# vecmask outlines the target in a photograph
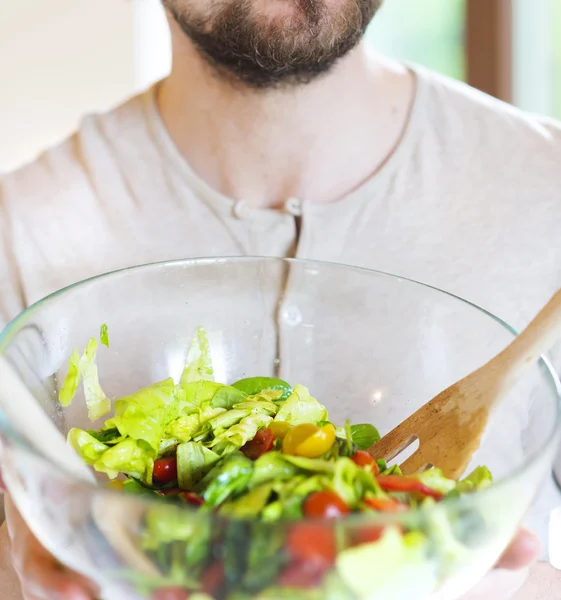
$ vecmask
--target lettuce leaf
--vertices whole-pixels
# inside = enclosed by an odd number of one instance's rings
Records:
[[[100,340],[102,344],[109,348],[110,346],[108,334],[108,327],[106,324],[102,324],[100,328]]]
[[[429,487],[443,494],[447,494],[456,489],[456,481],[446,478],[441,469],[432,468],[417,475],[417,478]]]
[[[271,416],[260,414],[252,414],[242,419],[236,424],[231,426],[221,433],[217,435],[211,444],[211,448],[223,442],[227,442],[240,448],[246,443],[254,438],[258,430],[270,424],[272,420]],[[226,415],[230,413],[223,413]]]
[[[336,460],[334,467],[335,469],[332,485],[333,490],[353,509],[357,508],[361,500],[368,491],[376,497],[385,496],[379,485],[371,473],[356,465],[350,458],[345,457],[341,457]]]
[[[200,380],[191,382],[182,382],[180,385],[184,395],[181,400],[179,411],[182,414],[190,414],[199,410],[204,406],[211,406],[213,400],[223,387],[228,387],[212,381]],[[219,400],[216,406],[218,408],[222,407],[219,395]]]
[[[181,489],[185,490],[189,490],[208,473],[219,460],[219,456],[199,442],[188,442],[179,445],[177,449],[178,482]]]
[[[155,456],[159,452],[161,441],[164,436],[165,427],[177,414],[180,402],[179,391],[171,378],[140,390],[129,396],[120,399],[115,402],[115,416],[106,423],[107,428],[114,427],[118,429],[121,434],[136,440],[143,440],[152,448]]]
[[[181,377],[180,383],[185,384],[191,382],[202,380],[207,380],[214,381],[214,376],[209,341],[206,333],[203,328],[199,327],[191,344],[187,353],[186,364]]]
[[[276,421],[281,421],[296,425],[304,423],[313,423],[315,424],[328,418],[328,413],[326,408],[310,395],[309,391],[306,387],[299,385],[295,385],[293,392],[280,408],[275,418]]]
[[[110,447],[98,440],[88,433],[80,429],[73,428],[68,432],[67,441],[69,445],[87,465],[92,466]]]
[[[412,532],[404,535],[395,527],[388,527],[381,538],[377,541],[346,549],[339,553],[336,561],[337,571],[348,587],[360,598],[389,598],[396,600],[406,597],[424,597],[419,589],[419,595],[404,595],[401,586],[403,582],[407,583],[409,579],[408,575],[419,574],[418,582],[421,588],[422,577],[421,573],[427,564],[426,554],[427,542],[426,538],[421,532]],[[429,586],[434,585],[434,580],[431,574],[428,582],[423,582]],[[376,571],[376,577],[372,578],[372,570],[374,566]]]
[[[150,449],[145,448],[138,442],[129,438],[105,451],[93,465],[95,470],[99,472],[106,473],[110,479],[114,479],[119,473],[123,473],[127,475],[151,484],[154,461]]]
[[[59,395],[59,400],[62,406],[65,407],[69,406],[74,398],[80,383],[80,355],[77,349],[75,349],[70,359],[69,363],[68,372],[61,388]]]
[[[86,403],[90,420],[95,421],[111,411],[111,403],[100,386],[96,358],[98,342],[93,337],[88,344],[83,356],[80,357],[76,349],[71,356],[67,375],[60,390],[59,397],[62,406],[69,406],[74,398],[81,380],[82,381]]]
[[[456,489],[461,493],[466,493],[480,491],[492,485],[493,479],[491,472],[486,466],[479,466],[465,478],[457,483]]]

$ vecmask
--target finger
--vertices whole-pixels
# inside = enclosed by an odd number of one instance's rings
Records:
[[[0,469],[0,493],[1,493],[6,491],[6,487],[4,481],[2,477],[2,473]]]
[[[526,530],[521,530],[517,536],[499,560],[496,566],[497,568],[511,570],[517,570],[528,566],[537,560],[540,550],[540,544],[537,536]]]
[[[83,577],[66,569],[46,550],[39,543],[28,528],[8,496],[6,504],[14,567],[23,584],[25,598],[37,598],[41,600],[95,600],[96,587]]]
[[[44,559],[38,559],[36,555],[25,561],[22,573],[22,579],[25,583],[25,591],[31,595],[46,600],[95,600],[95,591],[90,583],[80,576],[69,571],[60,565],[52,558]]]

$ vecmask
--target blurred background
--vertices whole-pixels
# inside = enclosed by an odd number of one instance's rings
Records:
[[[107,110],[166,75],[170,65],[169,36],[158,0],[43,0],[5,1],[0,4],[0,79],[3,83],[0,98],[0,171],[10,169],[34,157],[44,148],[67,136],[85,113]],[[369,40],[379,49],[392,56],[426,66],[463,81],[530,111],[561,118],[561,0],[385,0],[368,34]]]

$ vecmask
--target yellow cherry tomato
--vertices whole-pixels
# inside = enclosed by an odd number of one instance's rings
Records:
[[[327,424],[312,435],[299,444],[296,449],[296,455],[308,458],[317,458],[321,456],[331,449],[335,441],[336,435],[335,427],[331,424]]]
[[[108,488],[118,491],[122,491],[124,488],[124,484],[122,481],[118,480],[113,480],[107,483]]]
[[[304,423],[291,428],[285,435],[282,446],[283,453],[291,455],[297,455],[297,449],[301,443],[316,433],[320,431],[319,427],[311,423]]]
[[[276,439],[283,440],[292,427],[289,423],[284,422],[280,421],[273,421],[268,427],[271,429]]]

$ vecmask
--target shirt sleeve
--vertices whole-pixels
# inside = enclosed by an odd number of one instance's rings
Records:
[[[25,302],[22,285],[12,240],[13,240],[9,215],[5,200],[5,193],[2,179],[0,177],[0,330],[3,330],[7,324],[21,312],[25,307]]]

